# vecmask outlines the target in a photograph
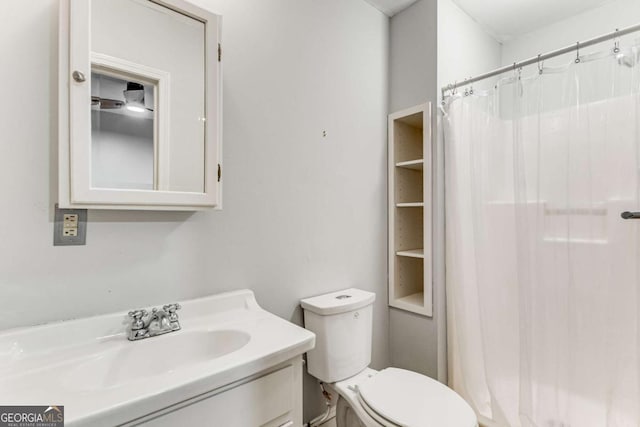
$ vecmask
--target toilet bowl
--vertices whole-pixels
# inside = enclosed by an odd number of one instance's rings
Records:
[[[337,396],[336,421],[338,427],[478,427],[477,419],[471,407],[456,393],[444,385],[424,375],[397,368],[387,368],[377,372],[369,367],[371,352],[372,322],[372,306],[376,294],[356,289],[341,291],[301,300],[304,312],[305,326],[316,334],[316,347],[307,354],[307,368],[309,373],[321,381],[332,396]]]
[[[460,396],[444,385],[426,376],[409,371],[396,368],[388,368],[381,371],[366,368],[365,370],[351,378],[324,386],[339,397],[336,414],[338,427],[395,427],[399,426],[418,427],[477,427],[478,423],[474,412]]]

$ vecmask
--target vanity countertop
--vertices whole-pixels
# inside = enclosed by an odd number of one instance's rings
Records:
[[[64,405],[66,426],[114,426],[162,409],[175,403],[230,384],[261,372],[302,354],[314,347],[315,337],[312,333],[264,310],[257,303],[252,291],[242,290],[181,302],[180,319],[182,330],[138,341],[128,341],[125,332],[128,320],[125,313],[117,313],[0,332],[0,402],[4,405]]]

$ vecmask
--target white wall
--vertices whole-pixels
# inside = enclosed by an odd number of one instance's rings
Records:
[[[640,3],[636,0],[618,0],[574,16],[570,18],[550,25],[508,41],[504,44],[502,54],[502,63],[507,64],[537,56],[539,54],[574,44],[579,41],[595,37],[613,31],[617,28],[622,28],[640,23]],[[562,64],[570,60],[573,54],[556,59],[547,61],[546,65]],[[613,48],[613,42],[609,42],[583,51],[601,50]],[[635,40],[640,42],[640,32],[623,38],[624,43]]]
[[[6,0],[0,2],[0,81],[6,82],[0,107],[0,192],[4,207],[0,212],[0,329],[4,329],[164,303],[240,288],[252,288],[262,306],[282,317],[300,322],[299,298],[353,286],[376,292],[373,367],[388,365],[386,249],[386,139],[388,44],[388,18],[361,0],[288,1],[200,0],[193,2],[224,15],[223,31],[224,95],[224,210],[190,213],[90,211],[86,247],[53,247],[53,206],[56,200],[57,70],[58,1],[52,0],[29,2]]]
[[[437,15],[436,0],[420,0],[392,17],[390,28],[390,43],[389,80],[390,112],[395,112],[419,104],[434,100],[436,96],[435,85],[436,74],[437,30]]]
[[[499,67],[501,63],[502,46],[475,21],[455,4],[453,0],[438,0],[438,64],[437,68],[438,80],[438,88],[451,83],[463,82],[465,78],[478,75]],[[485,82],[474,85],[478,88],[483,89],[492,82]]]
[[[401,12],[392,17],[390,29],[390,112],[398,111],[421,103],[437,101],[436,80],[436,44],[437,19],[436,0],[420,0]],[[438,342],[437,335],[437,314],[432,318],[416,315],[409,312],[391,308],[389,315],[389,332],[391,365],[412,370],[437,378],[438,374],[437,361]],[[434,295],[439,291],[435,288]]]

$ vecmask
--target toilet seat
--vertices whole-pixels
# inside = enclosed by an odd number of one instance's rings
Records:
[[[417,373],[396,368],[388,368],[378,372],[367,368],[358,374],[345,380],[327,385],[345,399],[353,410],[358,415],[365,426],[372,427],[478,427],[477,420],[472,408],[456,393],[444,385],[428,377]]]
[[[358,394],[358,385],[375,376],[378,372],[368,367],[359,373],[344,380],[333,383],[325,383],[325,387],[332,395],[335,394],[340,397],[334,401],[338,404],[338,400],[344,400],[348,406],[358,418],[361,424],[367,427],[396,427],[386,422],[384,423],[372,417],[361,403]]]
[[[358,399],[367,413],[377,421],[384,425],[414,427],[476,427],[477,423],[475,414],[468,404],[456,393],[444,385],[426,376],[413,372],[396,368],[387,368],[358,384]]]
[[[388,427],[401,427],[389,420],[385,419],[377,413],[374,409],[370,408],[366,402],[362,398],[358,392],[357,397],[358,401],[365,413],[381,426]]]

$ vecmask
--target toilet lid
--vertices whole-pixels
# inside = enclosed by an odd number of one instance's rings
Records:
[[[358,390],[363,402],[379,415],[395,425],[411,427],[473,427],[477,425],[477,419],[472,409],[458,394],[444,385],[426,376],[413,372],[396,368],[386,368],[358,386]]]

